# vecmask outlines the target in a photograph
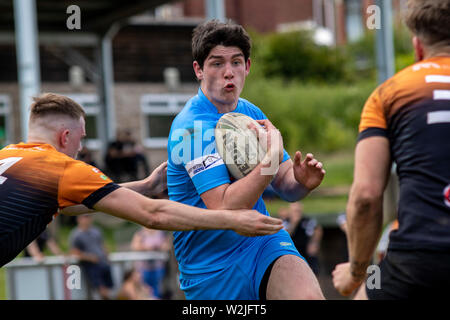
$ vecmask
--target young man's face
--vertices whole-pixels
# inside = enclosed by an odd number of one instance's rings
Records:
[[[238,99],[244,86],[246,76],[248,75],[250,68],[250,58],[246,62],[242,51],[237,47],[227,47],[219,45],[211,50],[204,62],[203,68],[194,60],[194,70],[198,79],[201,81],[201,88],[203,92],[214,105],[221,111],[231,111],[236,107]]]

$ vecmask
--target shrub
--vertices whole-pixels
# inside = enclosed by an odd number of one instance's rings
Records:
[[[288,33],[270,34],[253,44],[256,48],[254,55],[257,60],[262,64],[262,71],[265,77],[281,77],[287,79],[295,79],[305,81],[328,82],[333,82],[341,80],[347,77],[345,57],[341,49],[317,45],[313,42],[310,32],[304,31],[297,31]]]
[[[359,85],[324,85],[302,84],[298,82],[287,82],[280,79],[264,79],[252,77],[248,79],[242,96],[260,107],[274,124],[282,133],[286,150],[291,154],[296,150],[308,150],[312,152],[329,152],[353,148],[356,140],[361,110],[370,93],[375,87],[375,83],[363,83]]]

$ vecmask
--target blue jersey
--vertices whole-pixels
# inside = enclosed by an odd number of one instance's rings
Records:
[[[216,108],[199,88],[198,94],[189,100],[183,109],[173,121],[169,135],[167,181],[170,200],[202,208],[206,208],[200,196],[204,192],[224,184],[233,183],[232,179],[222,159],[216,151],[215,145],[214,130],[217,122],[223,114],[219,113]],[[180,271],[185,274],[192,274],[218,271],[237,259],[240,249],[251,246],[256,238],[242,236],[230,230],[201,230],[193,231],[174,232],[174,248]],[[236,109],[232,111],[247,115],[256,120],[267,119],[263,112],[256,106],[244,99],[239,99]],[[261,196],[256,203],[254,209],[265,215],[269,215]],[[285,150],[283,161],[289,160],[289,156]]]

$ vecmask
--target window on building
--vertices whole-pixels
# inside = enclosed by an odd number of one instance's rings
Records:
[[[84,141],[84,145],[89,149],[93,150],[97,150],[101,149],[101,145],[100,134],[99,130],[100,126],[99,123],[100,119],[99,117],[101,108],[100,107],[99,98],[97,94],[69,94],[67,96],[75,101],[80,104],[83,108],[86,114],[85,122],[86,124],[86,137]]]
[[[141,97],[141,109],[144,121],[144,146],[151,148],[165,148],[167,145],[171,124],[176,115],[181,111],[185,104],[194,94],[146,94]]]
[[[10,126],[11,122],[11,118],[10,111],[11,111],[10,102],[9,96],[5,95],[0,95],[0,148],[2,148],[7,145],[11,143],[12,143],[11,138],[11,130]]]
[[[346,14],[346,31],[348,42],[352,42],[357,40],[361,38],[364,34],[364,30],[362,12],[362,4],[360,0],[345,0]]]

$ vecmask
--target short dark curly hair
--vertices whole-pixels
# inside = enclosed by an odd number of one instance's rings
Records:
[[[250,56],[251,46],[251,41],[249,36],[243,27],[231,21],[224,22],[214,19],[199,25],[193,30],[192,41],[192,52],[193,58],[203,69],[204,62],[212,49],[218,45],[229,46],[234,46],[240,48],[244,55],[245,61],[247,61]]]

